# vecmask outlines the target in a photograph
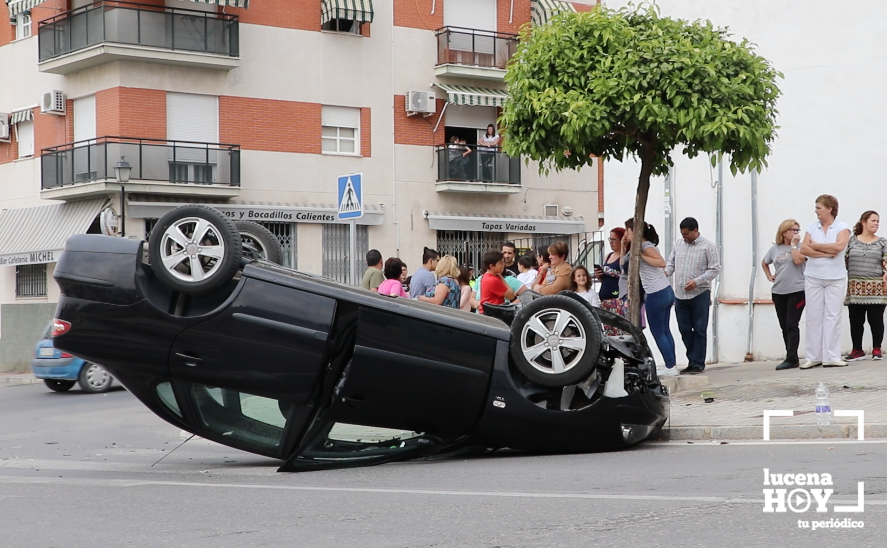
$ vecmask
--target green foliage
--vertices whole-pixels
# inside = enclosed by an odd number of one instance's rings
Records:
[[[628,154],[652,161],[652,174],[665,174],[672,162],[670,154],[679,145],[691,159],[700,153],[729,153],[732,172],[764,168],[776,131],[777,77],[782,77],[767,60],[754,53],[754,46],[745,39],[738,43],[730,40],[728,29],[716,28],[708,21],[689,22],[660,16],[655,4],[614,10],[602,6],[587,13],[560,13],[547,25],[522,29],[521,42],[505,76],[510,95],[500,121],[509,134],[504,143],[506,153],[540,161],[542,170],[572,168],[590,164],[590,155],[621,160]]]

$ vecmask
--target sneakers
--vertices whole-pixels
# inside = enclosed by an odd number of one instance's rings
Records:
[[[808,369],[822,365],[822,361],[814,361],[808,360],[807,362],[801,365],[800,364],[800,369]]]
[[[867,357],[864,351],[856,349],[853,349],[850,354],[843,359],[848,362],[855,361],[863,360]]]
[[[827,362],[823,362],[822,365],[824,367],[844,367],[848,365],[848,361],[839,360],[837,361]]]
[[[657,369],[657,375],[660,377],[677,376],[678,372],[676,367],[668,368],[663,367]]]
[[[875,360],[882,360],[883,358],[882,353],[880,348],[874,348],[872,351],[872,359]]]

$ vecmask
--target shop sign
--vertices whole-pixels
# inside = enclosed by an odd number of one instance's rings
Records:
[[[29,252],[0,256],[0,266],[13,266],[35,264],[52,263],[57,262],[58,258],[63,250],[46,250],[40,251]]]

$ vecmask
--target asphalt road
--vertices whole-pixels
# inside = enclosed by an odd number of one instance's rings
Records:
[[[276,473],[277,461],[247,454],[195,438],[173,451],[185,439],[179,430],[158,419],[122,388],[103,395],[87,395],[77,389],[57,395],[41,385],[0,387],[0,548],[39,548],[187,546],[191,548],[280,546],[307,547],[615,547],[658,546],[883,547],[887,524],[887,443],[832,441],[820,443],[763,442],[718,444],[702,443],[647,444],[619,453],[572,455],[532,455],[503,451],[484,456],[398,463],[371,468],[291,474]],[[808,512],[763,513],[764,467],[775,473],[831,473],[834,492],[823,513]],[[834,506],[857,504],[857,482],[864,482],[864,513],[835,513]],[[864,523],[862,529],[812,529],[814,523],[845,520]],[[799,520],[808,521],[811,528],[799,528]]]

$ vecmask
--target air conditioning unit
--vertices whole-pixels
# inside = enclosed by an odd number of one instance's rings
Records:
[[[54,90],[43,94],[41,106],[41,112],[62,115],[64,115],[66,110],[66,99],[64,94],[62,91]]]
[[[436,96],[434,92],[420,91],[408,91],[406,95],[405,109],[409,115],[420,113],[427,116],[436,112]]]
[[[559,206],[554,204],[545,204],[544,207],[544,216],[549,217],[557,217],[559,213]]]
[[[10,127],[8,124],[8,114],[0,112],[0,142],[9,142],[10,138]]]

